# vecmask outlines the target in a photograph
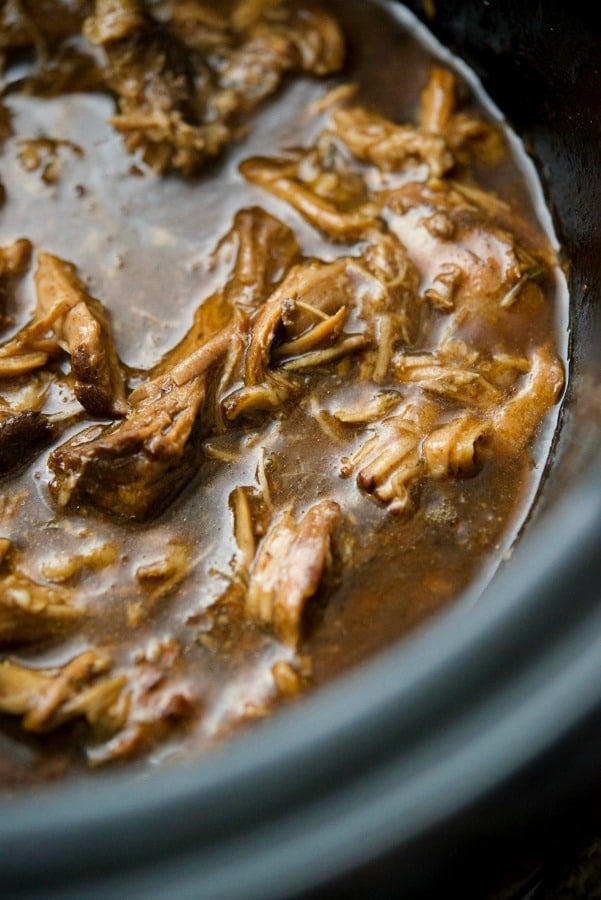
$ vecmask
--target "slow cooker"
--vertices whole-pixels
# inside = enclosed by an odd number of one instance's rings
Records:
[[[0,807],[0,867],[3,896],[14,898],[236,898],[350,897],[489,896],[488,891],[526,879],[540,859],[595,822],[601,791],[601,245],[598,213],[601,195],[601,49],[598,7],[580,3],[468,0],[427,3],[415,0],[407,5],[443,43],[475,69],[487,91],[525,143],[539,173],[561,245],[570,289],[570,374],[552,457],[539,496],[514,552],[480,597],[462,599],[403,641],[205,759],[148,773],[126,770],[5,800]]]

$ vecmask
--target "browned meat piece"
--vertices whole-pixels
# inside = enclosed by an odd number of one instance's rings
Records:
[[[251,109],[262,99],[275,91],[287,73],[302,71],[320,76],[339,71],[344,60],[344,39],[336,22],[323,11],[315,8],[297,10],[278,0],[263,2],[252,0],[235,5],[230,14],[206,5],[185,0],[174,4],[160,15],[175,35],[193,51],[192,61],[197,68],[201,61],[203,82],[208,75],[213,88],[204,85],[208,107],[214,116],[227,118],[241,111]]]
[[[291,159],[275,159],[258,157],[245,160],[239,168],[244,177],[291,205],[312,225],[333,240],[351,244],[369,236],[380,227],[378,220],[379,211],[377,205],[365,199],[365,187],[357,176],[352,177],[352,185],[346,184],[340,192],[341,175],[334,175],[334,184],[332,185],[333,172],[320,169],[316,174],[308,167],[313,177],[309,179],[300,178],[304,163],[311,154],[300,153]],[[328,185],[327,193],[323,188],[324,183]]]
[[[143,521],[157,515],[173,500],[195,473],[199,464],[201,428],[200,413],[205,398],[207,379],[212,369],[228,352],[238,338],[235,326],[224,329],[169,371],[140,386],[130,396],[130,412],[122,422],[106,427],[94,427],[87,429],[53,451],[48,461],[53,476],[49,490],[60,507],[75,507],[89,504],[115,517]]]
[[[25,239],[20,239],[10,245],[0,248],[0,329],[6,324],[7,302],[12,281],[22,275],[28,267],[31,256],[31,243]]]
[[[47,416],[36,410],[28,410],[17,412],[0,408],[0,476],[23,466],[43,447],[53,440],[57,432],[56,427]]]
[[[252,17],[248,15],[248,6],[234,13],[234,26],[241,26],[239,32],[242,41],[230,50],[223,53],[224,61],[218,65],[219,82],[222,92],[213,103],[216,107],[222,109],[229,104],[235,108],[249,109],[277,89],[282,79],[288,72],[301,71],[321,76],[339,71],[344,61],[344,41],[340,29],[334,19],[322,10],[314,9],[295,10],[284,4],[277,4],[275,8],[256,11]]]
[[[193,476],[201,458],[199,413],[204,404],[208,373],[222,357],[228,356],[226,371],[232,374],[243,346],[243,310],[257,305],[284,274],[299,253],[299,248],[289,228],[258,208],[238,212],[232,229],[221,244],[233,245],[235,254],[232,273],[224,288],[200,306],[191,329],[179,344],[154,368],[152,380],[132,393],[129,399],[131,410],[124,423],[104,429],[91,428],[78,435],[51,454],[50,465],[54,475],[50,490],[60,506],[88,503],[113,515],[141,520],[157,515]]]
[[[443,352],[438,354],[408,355],[400,356],[396,361],[395,369],[399,382],[419,385],[422,390],[453,402],[479,409],[488,410],[503,399],[503,392],[479,370],[477,361],[473,365],[469,359],[453,359]]]
[[[501,135],[498,130],[481,119],[456,112],[456,78],[450,70],[434,66],[430,73],[428,82],[421,94],[420,127],[423,131],[438,135],[444,138],[457,160],[467,163],[475,153],[483,162],[498,162],[503,157],[504,149]]]
[[[234,519],[234,535],[238,549],[235,560],[235,575],[246,583],[248,578],[248,572],[256,554],[257,541],[264,535],[268,528],[272,510],[264,492],[258,491],[253,487],[237,486],[230,496],[230,505]]]
[[[20,717],[23,729],[33,732],[48,732],[56,729],[65,723],[78,718],[84,718],[95,732],[101,735],[111,734],[123,725],[127,714],[127,708],[122,699],[122,694],[127,682],[125,675],[112,676],[107,673],[111,666],[110,658],[99,652],[91,650],[83,653],[61,668],[47,669],[35,669],[7,660],[0,662],[0,713]]]
[[[330,263],[310,260],[293,268],[278,289],[259,311],[254,322],[245,362],[245,381],[247,385],[259,383],[270,358],[272,345],[279,329],[283,340],[275,349],[274,356],[280,363],[288,357],[298,357],[301,364],[308,353],[329,344],[338,345],[342,328],[353,311],[358,318],[365,344],[376,340],[380,334],[380,319],[389,315],[392,325],[391,339],[409,341],[415,332],[417,277],[402,245],[391,235],[380,235],[376,243],[368,245],[362,257],[342,257]]]
[[[514,456],[523,451],[535,436],[544,418],[560,398],[565,382],[564,369],[552,346],[548,342],[532,351],[530,371],[526,377],[523,385],[501,406],[492,413],[492,425],[491,436],[494,448],[498,452]]]
[[[431,432],[423,442],[422,453],[428,476],[435,478],[464,477],[474,474],[477,465],[476,452],[478,442],[490,432],[490,425],[483,419],[468,414],[457,417]]]
[[[75,379],[75,393],[82,406],[92,415],[102,417],[123,416],[127,410],[124,387],[124,376],[114,346],[108,317],[100,302],[88,294],[73,265],[49,254],[43,253],[39,255],[38,267],[35,278],[37,291],[37,313],[41,318],[53,316],[53,331],[60,347],[70,355],[72,372]]]
[[[439,185],[435,188],[415,183],[382,193],[382,199],[394,213],[389,226],[406,247],[420,275],[425,299],[438,311],[449,314],[447,332],[463,339],[478,352],[489,353],[499,346],[519,341],[517,323],[523,311],[545,304],[542,292],[536,281],[547,272],[547,257],[553,256],[550,248],[523,248],[510,230],[495,223],[496,215],[478,206],[453,186]],[[504,218],[509,225],[511,218],[506,209]]]
[[[22,275],[29,263],[31,256],[32,244],[26,239],[19,239],[10,245],[0,248],[0,279],[4,279],[13,278]]]
[[[239,419],[249,416],[254,418],[257,413],[272,412],[280,408],[291,398],[297,395],[302,388],[301,382],[292,376],[284,374],[277,370],[267,370],[263,382],[259,384],[241,387],[226,396],[222,402],[223,411],[227,421],[235,423]]]
[[[0,347],[0,378],[9,379],[29,374],[43,368],[50,361],[60,355],[60,347],[54,335],[47,336],[51,329],[54,316],[33,320],[14,337]]]
[[[281,284],[256,314],[251,324],[250,336],[243,363],[244,386],[225,398],[224,407],[227,418],[231,420],[250,412],[278,408],[299,385],[272,368],[272,362],[288,371],[305,370],[324,365],[365,348],[371,339],[367,334],[344,334],[343,327],[360,291],[366,295],[370,289],[374,292],[374,279],[353,259],[340,259],[328,264],[313,260],[294,266]],[[281,339],[278,346],[274,344],[277,336]]]
[[[35,581],[20,570],[15,559],[8,553],[1,562],[0,583],[0,644],[26,644],[51,637],[63,635],[81,620],[84,611],[74,604],[72,592],[63,587],[53,587]]]
[[[366,250],[362,257],[342,257],[329,263],[310,259],[292,268],[285,279],[253,317],[243,365],[243,386],[226,397],[223,402],[226,417],[232,421],[242,415],[277,408],[298,389],[299,384],[282,373],[309,372],[361,351],[366,351],[361,365],[362,377],[381,382],[387,374],[397,343],[413,339],[418,332],[420,313],[417,298],[417,276],[402,245],[391,235],[381,234]]]
[[[38,51],[39,56],[44,57],[52,46],[67,38],[77,35],[80,31],[84,20],[91,10],[92,3],[87,0],[4,0],[0,6],[0,52],[15,51],[33,47]]]
[[[39,255],[39,262],[36,274],[37,304],[33,320],[0,348],[0,377],[9,378],[27,374],[43,367],[63,350],[70,354],[75,395],[84,408],[93,416],[112,417],[124,415],[127,409],[124,386],[124,375],[114,347],[108,316],[99,301],[89,295],[78,277],[74,266],[54,256],[44,253]]]
[[[350,404],[347,402],[343,407],[336,410],[332,413],[333,418],[345,425],[366,425],[384,418],[396,407],[400,405],[401,397],[399,391],[389,390],[367,396],[358,402]]]
[[[244,365],[244,378],[246,386],[257,385],[263,381],[270,362],[273,344],[279,329],[282,329],[284,338],[295,351],[293,342],[305,337],[304,351],[311,350],[330,337],[336,338],[339,331],[336,321],[331,327],[332,320],[342,308],[350,309],[355,302],[360,275],[355,263],[345,258],[331,263],[312,261],[295,266],[279,287],[258,312],[252,327]],[[307,336],[317,329],[317,341],[307,342]],[[329,326],[322,335],[324,323],[328,322]]]
[[[119,113],[112,122],[124,135],[129,151],[141,150],[147,163],[160,172],[172,167],[190,175],[199,170],[206,161],[214,158],[235,135],[241,115],[274,91],[288,72],[305,71],[323,76],[342,67],[343,39],[334,19],[317,10],[264,9],[251,16],[241,8],[233,23],[202,5],[176,4],[152,17],[142,0],[96,0],[95,13],[86,23],[85,34],[91,42],[104,48],[107,57],[106,82],[118,99]],[[239,31],[234,27],[242,22],[249,22]]]
[[[408,164],[416,160],[425,163],[428,167],[432,177],[441,177],[451,169],[454,163],[453,157],[444,139],[410,125],[397,125],[382,117],[361,107],[337,109],[332,116],[333,127],[336,134],[359,160],[373,164],[385,172],[402,170]]]
[[[153,640],[144,654],[140,654],[134,665],[124,670],[123,675],[128,681],[122,695],[122,703],[126,713],[115,735],[106,742],[89,748],[87,754],[89,762],[94,766],[137,756],[143,751],[150,749],[166,737],[176,735],[190,720],[198,704],[189,683],[178,677],[176,671],[180,655],[180,648],[173,639]]]
[[[220,151],[229,136],[227,128],[219,121],[201,124],[202,104],[197,101],[192,70],[184,46],[151,18],[141,0],[97,0],[94,15],[86,21],[85,34],[92,43],[104,47],[107,61],[105,72],[106,85],[118,98],[119,114],[112,119],[113,125],[124,134],[127,148],[131,152],[142,151],[145,161],[160,173],[171,167],[190,174]]]
[[[387,507],[393,513],[405,513],[411,508],[411,489],[423,475],[423,462],[421,452],[422,441],[431,431],[439,415],[438,407],[432,402],[425,400],[418,403],[409,402],[395,415],[385,419],[374,428],[375,432],[352,457],[342,460],[341,475],[348,477],[356,472],[357,483],[360,489]]]
[[[323,501],[311,507],[297,523],[291,511],[284,512],[271,527],[261,544],[250,572],[250,580],[246,598],[246,614],[256,622],[271,626],[285,643],[296,646],[301,639],[303,614],[307,603],[316,593],[327,569],[331,563],[331,539],[341,515],[340,507],[334,501]]]
[[[545,416],[560,397],[564,381],[563,368],[550,343],[533,350],[530,360],[500,353],[492,357],[481,356],[461,341],[449,340],[441,343],[435,353],[415,355],[403,354],[396,358],[396,371],[400,382],[415,386],[420,392],[400,410],[374,427],[375,432],[352,457],[343,459],[341,473],[345,478],[356,472],[358,486],[394,512],[409,510],[411,487],[424,477],[439,478],[467,477],[476,472],[480,456],[500,453],[515,456],[522,452],[532,440]],[[349,415],[342,411],[333,414],[339,422],[362,425],[371,419],[360,407]],[[466,409],[449,419],[448,412],[458,406]],[[426,399],[429,394],[437,400]]]
[[[253,207],[238,212],[235,217],[233,227],[225,240],[232,240],[236,242],[236,257],[233,271],[224,291],[225,298],[234,306],[241,306],[245,309],[252,310],[265,300],[279,281],[284,277],[292,265],[301,258],[301,250],[293,231],[285,224],[258,207]]]
[[[419,296],[419,275],[404,246],[393,234],[381,233],[371,238],[372,242],[365,248],[362,259],[367,269],[377,280],[380,286],[380,293],[370,301],[366,293],[364,303],[364,317],[373,321],[374,342],[377,348],[374,354],[373,369],[370,374],[375,383],[382,382],[388,373],[393,354],[399,344],[412,345],[418,338],[422,314]]]
[[[164,373],[197,348],[199,344],[231,321],[237,310],[251,312],[265,300],[294,263],[301,255],[300,248],[291,229],[257,206],[237,211],[231,230],[221,240],[213,256],[217,259],[224,250],[233,261],[230,274],[224,287],[202,302],[195,314],[192,326],[181,341],[167,353],[153,370],[154,375]]]
[[[8,660],[0,661],[0,714],[20,717],[24,730],[40,733],[50,732],[76,719],[85,719],[94,742],[87,749],[88,761],[94,765],[133,756],[154,744],[189,718],[195,707],[194,698],[189,686],[181,680],[168,678],[179,655],[174,641],[154,642],[145,656],[138,659],[135,664],[113,674],[111,657],[99,650],[88,650],[60,668],[36,669]]]

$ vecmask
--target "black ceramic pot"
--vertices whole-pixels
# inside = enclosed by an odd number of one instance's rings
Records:
[[[486,591],[486,602],[458,604],[411,638],[203,762],[144,776],[127,772],[53,790],[0,807],[0,894],[12,898],[241,898],[446,896],[483,897],[518,864],[526,873],[544,851],[566,837],[601,799],[601,246],[599,220],[601,201],[601,34],[596,4],[554,3],[541,0],[440,0],[428,24],[437,36],[476,69],[489,93],[525,141],[537,166],[567,260],[571,295],[571,373],[558,439],[544,489],[515,554]],[[413,10],[423,16],[422,3],[415,0]]]

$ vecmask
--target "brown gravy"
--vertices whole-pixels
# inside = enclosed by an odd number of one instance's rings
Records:
[[[174,704],[167,726],[131,751],[114,752],[116,760],[136,757],[154,764],[203,754],[242,725],[268,715],[280,702],[323,684],[396,640],[472,587],[476,593],[509,551],[534,499],[550,448],[557,407],[546,414],[518,453],[485,454],[471,477],[416,478],[409,509],[399,516],[357,488],[356,473],[341,478],[341,459],[354,455],[374,432],[373,421],[351,429],[333,415],[364,401],[367,388],[354,381],[355,361],[306,375],[303,390],[271,415],[256,416],[205,436],[199,470],[159,517],[143,523],[122,522],[84,505],[59,511],[49,492],[49,454],[95,420],[83,416],[24,468],[2,478],[0,534],[18,548],[21,571],[36,582],[67,587],[87,611],[75,629],[57,637],[3,648],[0,659],[42,671],[60,667],[94,647],[110,653],[114,673],[134,671],[138,694],[156,692],[157,703]],[[1,174],[8,194],[0,225],[0,246],[26,235],[35,248],[74,263],[90,294],[101,299],[110,314],[118,356],[131,369],[131,387],[144,383],[146,373],[186,335],[200,302],[220,290],[232,261],[225,252],[211,265],[212,252],[240,210],[258,206],[291,228],[305,256],[327,261],[360,253],[363,241],[341,243],[327,237],[282,198],[240,174],[240,163],[258,157],[278,158],[287,147],[310,147],[327,124],[331,109],[310,117],[306,110],[339,83],[357,84],[352,105],[364,105],[397,123],[415,123],[422,91],[437,57],[409,18],[383,4],[336,0],[325,5],[341,21],[348,47],[344,72],[327,78],[294,77],[252,115],[252,129],[195,179],[156,174],[125,150],[121,137],[108,124],[115,102],[104,94],[71,94],[49,99],[8,93],[15,134],[5,142]],[[297,646],[243,614],[243,603],[233,589],[241,551],[236,539],[233,491],[241,486],[258,499],[260,517],[271,503],[276,513],[294,500],[295,515],[326,499],[338,504],[344,516],[335,534],[331,572],[305,608]],[[565,355],[563,324],[565,292],[538,186],[521,145],[499,124],[507,152],[493,165],[475,159],[464,166],[471,183],[502,198],[535,252],[551,261],[534,299],[514,304],[498,346],[476,327],[460,333],[466,344],[527,359],[545,341]],[[113,757],[114,735],[90,736],[89,723],[77,718],[40,736],[22,729],[19,718],[0,717],[0,785],[6,789],[64,776]],[[419,272],[421,293],[431,285],[440,259],[414,221],[396,209],[386,220]],[[42,136],[59,139],[60,174],[55,183],[45,183],[40,168],[24,170],[21,141]],[[1,336],[6,342],[25,325],[35,304],[34,265],[9,300],[12,324]],[[489,121],[495,117],[474,85],[458,76],[465,95],[460,112]],[[49,386],[45,409],[52,414],[76,409],[69,390]],[[432,351],[446,312],[430,313],[431,335],[411,348],[411,355]],[[369,385],[372,393],[398,391],[401,379],[388,373]],[[2,382],[0,393],[10,403],[23,387]],[[421,390],[403,381],[405,399]],[[69,572],[68,563],[75,554],[81,561]],[[466,237],[462,252],[473,252]]]

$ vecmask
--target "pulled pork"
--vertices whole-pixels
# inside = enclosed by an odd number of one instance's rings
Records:
[[[81,620],[84,611],[74,602],[73,593],[68,588],[52,586],[36,581],[21,570],[18,564],[18,558],[10,546],[10,541],[0,538],[0,551],[2,555],[0,562],[0,645],[16,644],[21,645],[63,635],[74,628]]]
[[[44,367],[64,351],[70,355],[75,395],[85,410],[92,416],[109,418],[124,415],[127,408],[125,400],[124,375],[114,346],[108,317],[102,305],[88,294],[73,265],[47,253],[41,253],[38,258],[38,266],[35,277],[37,296],[37,304],[33,319],[10,340],[0,347],[0,378],[11,378],[28,374]]]
[[[116,95],[119,111],[111,122],[125,137],[126,145],[131,152],[140,150],[146,162],[159,173],[171,167],[189,175],[198,171],[206,162],[216,157],[228,142],[235,138],[243,115],[276,90],[287,73],[304,72],[322,76],[338,71],[343,64],[344,42],[336,22],[322,10],[294,10],[281,3],[256,6],[236,5],[229,15],[189,3],[164,4],[156,16],[142,0],[97,0],[94,13],[85,23],[84,33],[91,43],[102,48],[106,59],[104,70],[106,87]]]
[[[189,686],[177,680],[169,682],[168,674],[175,664],[177,652],[173,645],[153,653],[152,661],[143,656],[130,667],[113,672],[114,665],[110,655],[98,650],[89,650],[77,656],[65,665],[48,669],[35,669],[6,659],[0,663],[0,712],[19,717],[23,728],[28,732],[43,733],[53,731],[74,720],[83,719],[95,740],[89,751],[89,762],[96,764],[126,757],[149,747],[190,717],[193,707],[193,694]]]
[[[197,468],[200,440],[198,416],[205,398],[207,379],[212,369],[227,353],[236,331],[227,327],[178,364],[166,375],[162,375],[136,389],[129,397],[130,411],[123,422],[105,428],[92,426],[52,452],[48,463],[54,476],[49,489],[61,508],[89,503],[115,516],[142,521],[157,515],[191,478]]]
[[[287,508],[272,523],[257,549],[253,535],[251,511],[242,494],[236,505],[236,534],[245,571],[245,613],[253,622],[271,627],[280,639],[295,648],[301,640],[303,616],[307,602],[315,595],[332,563],[332,535],[341,518],[341,507],[334,501],[322,501],[309,508],[297,521],[291,509]]]
[[[78,629],[78,651],[60,649],[62,664],[42,667],[4,656],[0,666],[0,713],[18,718],[26,731],[43,734],[77,722],[90,764],[130,758],[183,731],[199,717],[211,687],[190,679],[192,653],[208,654],[219,672],[263,652],[263,694],[239,713],[238,721],[260,717],[278,697],[293,698],[307,682],[310,666],[302,655],[319,607],[363,559],[352,556],[370,522],[370,553],[383,532],[399,541],[425,521],[432,498],[443,503],[455,480],[475,477],[488,466],[507,467],[530,452],[546,416],[561,394],[565,375],[550,331],[549,287],[556,260],[546,241],[502,200],[476,186],[470,164],[489,165],[499,151],[499,136],[487,123],[460,112],[453,75],[436,67],[423,91],[417,123],[397,123],[358,103],[346,85],[313,110],[324,126],[310,143],[245,160],[239,170],[287,220],[257,205],[238,210],[210,257],[212,292],[197,308],[185,336],[146,372],[127,369],[118,358],[107,311],[87,290],[74,264],[40,252],[34,279],[37,306],[30,321],[11,335],[14,286],[27,270],[32,248],[24,239],[0,250],[0,317],[8,336],[0,348],[0,474],[11,473],[50,442],[48,492],[62,523],[105,528],[109,517],[121,521],[127,551],[112,534],[86,553],[55,555],[38,570],[26,567],[10,538],[0,537],[0,645],[45,652]],[[340,29],[325,12],[270,0],[244,0],[221,5],[163,0],[97,0],[93,8],[76,4],[66,34],[76,34],[84,18],[86,38],[96,46],[104,81],[119,105],[114,125],[157,171],[195,172],[232,140],[248,113],[293,71],[327,76],[343,64]],[[209,534],[205,545],[175,537],[167,516],[153,530],[135,527],[160,517],[185,489],[201,499],[192,509]],[[58,440],[64,423],[49,413],[44,389],[62,379],[70,385],[82,425]],[[118,610],[116,621],[147,646],[135,652],[127,639],[91,640],[92,623]],[[149,618],[176,594],[189,602],[183,622],[170,614],[159,623],[171,632],[148,640]],[[14,23],[12,47],[37,45],[38,37],[24,3]],[[300,219],[317,233],[324,252],[303,248],[293,227]],[[202,726],[210,736],[219,715],[217,702]],[[221,529],[228,496],[234,530]],[[43,46],[64,39],[39,27]],[[199,560],[212,552],[215,539],[222,559]],[[198,646],[188,637],[195,623]]]

